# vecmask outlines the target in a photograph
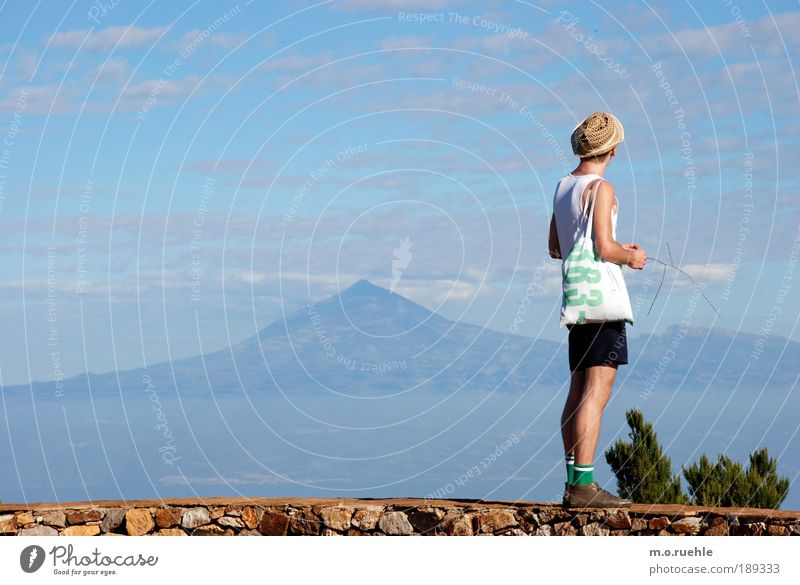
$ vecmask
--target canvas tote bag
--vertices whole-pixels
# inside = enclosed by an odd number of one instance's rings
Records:
[[[562,262],[562,302],[560,326],[598,322],[623,320],[633,325],[632,308],[620,265],[604,261],[596,251],[592,237],[594,198],[602,181],[600,179],[589,192],[583,205],[582,221],[579,231],[580,235],[569,254]]]

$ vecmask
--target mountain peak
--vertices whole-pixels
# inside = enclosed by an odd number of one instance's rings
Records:
[[[384,288],[374,284],[365,279],[360,279],[342,292],[341,295],[350,297],[353,296],[372,296],[382,294],[390,294],[390,291]]]

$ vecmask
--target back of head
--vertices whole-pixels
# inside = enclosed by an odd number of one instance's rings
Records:
[[[604,112],[594,112],[574,128],[571,138],[571,142],[573,153],[580,158],[596,157],[607,154],[615,146],[622,142],[624,138],[624,130],[618,119],[610,113]]]

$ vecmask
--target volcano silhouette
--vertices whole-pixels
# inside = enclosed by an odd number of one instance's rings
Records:
[[[129,370],[99,374],[83,374],[64,380],[64,394],[89,391],[98,394],[141,391],[145,383],[162,392],[196,396],[223,393],[266,393],[331,392],[355,396],[383,396],[420,390],[504,392],[522,393],[537,385],[562,387],[570,381],[566,355],[566,331],[563,343],[514,335],[449,320],[397,293],[361,280],[320,302],[307,305],[285,315],[238,344],[206,354]],[[638,392],[657,369],[660,383],[667,387],[682,385],[683,393],[703,388],[712,375],[718,381],[739,382],[756,336],[746,333],[696,327],[681,330],[675,325],[662,334],[641,335],[629,341],[631,360],[620,380]],[[791,383],[797,373],[800,344],[775,336],[769,339],[758,361],[750,363],[745,377],[757,381],[769,376],[773,383]],[[53,382],[35,382],[31,385],[4,387],[6,393],[30,392],[51,397],[56,389]],[[658,368],[658,360],[669,354],[674,364],[692,364],[688,374],[684,367]],[[547,318],[528,311],[527,319],[533,322]],[[673,343],[679,334],[680,345]]]

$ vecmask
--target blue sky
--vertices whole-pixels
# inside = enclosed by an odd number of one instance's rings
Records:
[[[646,315],[662,273],[653,261],[644,272],[624,271],[638,318],[630,333],[660,332],[677,322],[799,338],[796,328],[800,304],[794,279],[800,243],[797,53],[800,42],[800,14],[796,3],[498,2],[338,0],[330,2],[148,3],[5,3],[0,9],[3,44],[0,48],[0,244],[4,253],[0,314],[6,334],[0,345],[0,384],[131,367],[225,347],[289,312],[366,277],[447,316],[507,332],[524,305],[521,334],[563,340],[558,326],[560,267],[545,252],[554,185],[576,162],[569,149],[570,130],[593,110],[611,110],[625,125],[626,138],[607,174],[621,203],[617,235],[665,261],[671,257],[695,278],[721,313],[718,318],[686,280],[668,274],[652,312]]]

